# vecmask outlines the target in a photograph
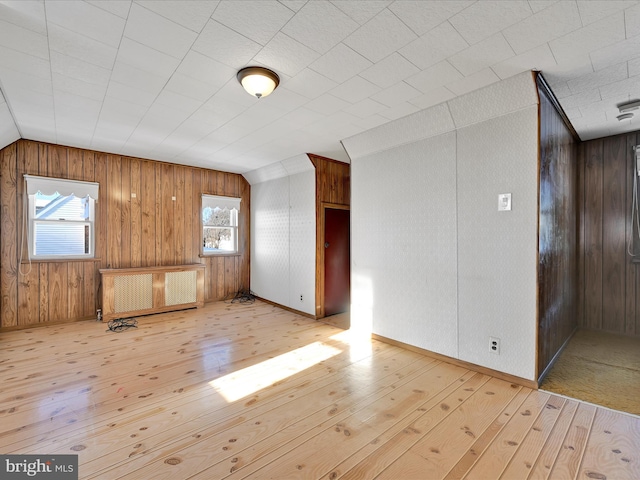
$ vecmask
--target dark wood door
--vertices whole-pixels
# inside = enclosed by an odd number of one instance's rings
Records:
[[[324,312],[326,316],[348,311],[350,303],[350,210],[326,208],[324,232],[325,241],[324,272]]]

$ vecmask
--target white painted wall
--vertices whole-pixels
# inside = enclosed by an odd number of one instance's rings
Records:
[[[299,168],[300,164],[296,168],[300,173],[287,175],[283,166],[279,174],[284,176],[274,178],[273,172],[254,172],[246,176],[251,183],[251,289],[256,295],[279,304],[313,315],[315,314],[315,171],[307,157],[309,167]]]
[[[344,145],[352,160],[352,325],[370,323],[375,334],[531,380],[535,379],[537,236],[537,97],[532,75],[525,73],[345,140]],[[499,193],[512,193],[513,211],[497,212]],[[501,355],[490,353],[489,336],[501,338]]]

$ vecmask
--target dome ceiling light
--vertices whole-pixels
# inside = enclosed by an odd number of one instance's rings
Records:
[[[276,73],[268,69],[261,67],[246,67],[237,72],[237,79],[248,93],[258,98],[266,97],[275,90],[279,83],[279,78]]]

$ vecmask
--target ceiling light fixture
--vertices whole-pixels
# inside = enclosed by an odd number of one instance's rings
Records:
[[[626,103],[625,103],[618,105],[619,112],[622,113],[627,113],[631,111],[636,110],[640,107],[640,101],[636,100]]]
[[[279,78],[276,73],[268,69],[261,67],[246,67],[237,72],[237,79],[248,93],[258,98],[266,97],[273,92],[279,83]]]

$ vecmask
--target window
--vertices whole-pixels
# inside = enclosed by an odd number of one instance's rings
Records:
[[[241,198],[207,195],[203,195],[202,198],[203,254],[225,254],[238,252],[238,218]]]
[[[95,203],[98,198],[98,183],[93,183],[25,175],[28,199],[28,222],[29,256],[34,259],[77,258],[94,258],[95,246]]]

